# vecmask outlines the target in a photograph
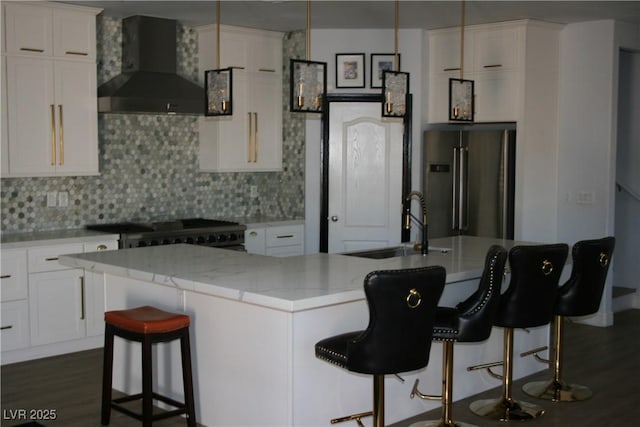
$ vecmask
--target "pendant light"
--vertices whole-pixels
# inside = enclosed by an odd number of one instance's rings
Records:
[[[460,73],[458,79],[452,78],[449,79],[449,121],[459,121],[472,122],[474,119],[474,80],[464,80],[464,44],[465,10],[465,0],[461,1],[461,30],[460,53]]]
[[[216,70],[205,70],[205,116],[228,116],[233,114],[233,101],[232,97],[233,79],[231,67],[222,69],[220,67],[220,50],[221,46],[220,37],[220,23],[221,9],[220,0],[218,0],[216,7],[216,22],[217,44]]]
[[[311,44],[310,31],[311,16],[310,7],[310,0],[307,0],[306,29],[306,60],[294,59],[290,59],[290,111],[295,112],[310,112],[321,113],[323,109],[323,102],[326,97],[327,75],[327,66],[326,62],[310,61]]]
[[[395,0],[394,44],[394,70],[383,70],[382,81],[382,94],[384,98],[382,105],[382,117],[394,117],[398,118],[406,115],[409,90],[409,73],[399,71],[398,44],[399,10],[399,1]]]

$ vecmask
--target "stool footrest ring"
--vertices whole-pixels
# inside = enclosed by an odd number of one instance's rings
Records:
[[[153,415],[151,419],[156,420],[172,417],[178,415],[187,413],[186,405],[183,403],[154,392],[152,395],[153,399],[166,403],[176,408],[176,409],[164,411]],[[125,406],[119,405],[122,403],[130,402],[142,399],[143,397],[143,393],[134,394],[120,397],[112,400],[110,405],[113,409],[130,416],[139,420],[143,420],[143,414],[135,412]]]
[[[442,395],[432,395],[424,394],[418,390],[419,379],[416,379],[413,386],[412,390],[410,394],[410,398],[419,397],[420,399],[427,400],[442,400]]]

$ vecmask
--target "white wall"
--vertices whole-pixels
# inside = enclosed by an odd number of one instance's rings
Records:
[[[561,34],[560,50],[559,117],[558,137],[559,143],[558,168],[558,240],[572,244],[579,240],[614,235],[615,217],[615,188],[618,103],[619,52],[620,46],[637,45],[637,28],[609,20],[566,25]],[[611,302],[611,287],[615,280],[616,255],[611,269],[599,313],[584,321],[598,325],[611,325],[613,321]]]
[[[311,30],[311,60],[327,62],[328,93],[380,93],[380,89],[370,89],[370,53],[394,53],[394,29],[320,30]],[[319,248],[320,200],[321,183],[320,179],[321,157],[321,123],[319,115],[308,114],[306,124],[305,211],[305,253],[316,253]],[[410,72],[410,91],[413,95],[413,159],[420,159],[423,109],[423,99],[426,89],[423,83],[423,30],[399,30],[399,50],[401,57],[401,71]],[[335,89],[335,57],[336,53],[365,53],[365,89]],[[413,188],[419,189],[421,181],[419,164],[414,161],[412,175]]]

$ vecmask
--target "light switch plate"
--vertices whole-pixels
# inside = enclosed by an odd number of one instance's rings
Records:
[[[49,191],[51,192],[47,192],[47,207],[56,207],[57,205],[57,192],[55,191]]]
[[[58,193],[58,206],[61,207],[67,207],[68,205],[68,192],[66,191],[62,191]]]

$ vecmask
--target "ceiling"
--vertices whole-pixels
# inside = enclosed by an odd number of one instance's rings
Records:
[[[640,25],[640,1],[466,1],[465,23],[468,25],[522,19],[534,19],[563,24],[602,19],[615,19]],[[302,0],[230,0],[221,2],[221,24],[280,31],[300,30],[306,28],[306,1]],[[324,29],[337,28],[394,28],[394,1],[367,1],[363,0],[345,1],[313,0],[311,6],[311,27]],[[103,8],[105,15],[120,18],[136,14],[175,19],[188,26],[195,26],[214,23],[216,19],[216,2],[212,0],[189,1],[167,0],[162,1],[146,0],[102,1],[68,1],[63,2]],[[456,0],[446,1],[429,1],[401,0],[399,10],[399,27],[404,28],[415,28],[430,29],[457,26],[461,23],[461,2]]]

